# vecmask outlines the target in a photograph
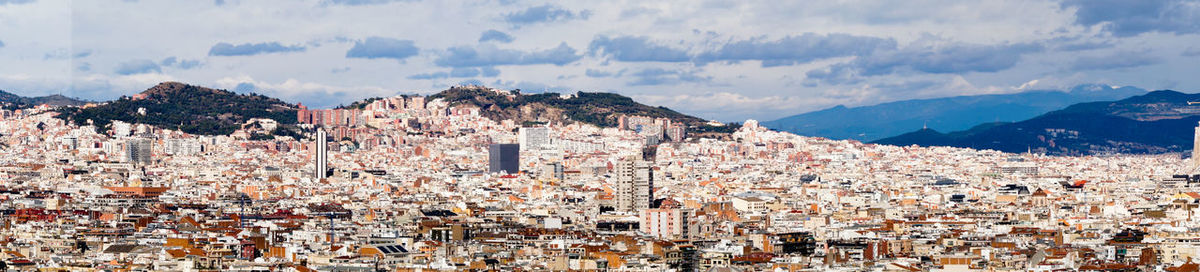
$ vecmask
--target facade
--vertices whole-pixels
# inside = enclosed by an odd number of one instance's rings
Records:
[[[142,139],[132,139],[126,142],[125,151],[126,149],[126,155],[130,163],[138,165],[146,165],[152,163],[152,149],[153,143],[148,139]]]
[[[692,211],[688,209],[660,208],[658,209],[644,209],[639,212],[639,223],[640,231],[646,235],[660,239],[686,239],[690,238],[692,224],[689,224],[689,218],[693,216]]]
[[[314,152],[315,150],[314,159],[314,178],[319,179],[327,178],[328,165],[327,167],[328,159],[328,136],[324,129],[318,129],[316,133]]]
[[[652,189],[653,191],[653,176],[652,163],[641,159],[637,157],[628,157],[620,161],[615,165],[616,191],[616,202],[615,209],[621,211],[626,211],[635,212],[644,209],[648,209],[653,200]]]
[[[515,174],[519,172],[519,163],[520,165],[519,152],[520,147],[519,144],[491,144],[489,147],[489,173],[494,173],[505,172],[511,174]]]
[[[550,135],[550,129],[546,127],[521,127],[519,130],[519,145],[522,150],[538,150],[552,147],[552,143]]]

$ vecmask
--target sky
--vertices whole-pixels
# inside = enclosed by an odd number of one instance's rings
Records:
[[[1163,0],[961,1],[920,0],[900,1],[747,1],[743,0],[613,1],[253,0],[0,0],[0,90],[28,96],[59,94],[99,101],[137,93],[165,80],[244,92],[258,93],[314,107],[330,107],[364,98],[405,94],[431,94],[453,85],[472,84],[534,92],[602,91],[620,93],[647,104],[664,106],[699,117],[724,121],[769,120],[839,105],[860,106],[900,100],[1069,88],[1083,83],[1198,92],[1200,87],[1200,1]]]

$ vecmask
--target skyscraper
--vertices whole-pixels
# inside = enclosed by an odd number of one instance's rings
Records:
[[[130,162],[137,165],[143,165],[150,164],[152,161],[151,153],[153,144],[149,139],[142,139],[132,139],[126,142],[126,154]]]
[[[615,209],[619,211],[637,211],[650,208],[653,198],[653,176],[652,163],[637,156],[630,156],[618,162],[615,167],[616,181],[616,205]]]
[[[489,147],[489,173],[497,173],[503,171],[509,174],[515,174],[519,172],[519,144],[491,144]]]
[[[328,169],[327,164],[327,160],[328,146],[327,142],[328,134],[321,128],[317,129],[315,143],[315,152],[314,156],[315,164],[314,175],[315,179],[321,179],[326,178]]]

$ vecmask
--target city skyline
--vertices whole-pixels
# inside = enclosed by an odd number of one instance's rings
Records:
[[[1196,68],[1200,54],[1196,1],[1077,1],[991,2],[981,6],[951,1],[899,5],[885,2],[825,3],[656,2],[603,5],[584,2],[471,1],[450,3],[425,1],[87,1],[11,0],[0,2],[0,60],[10,64],[0,69],[0,89],[24,95],[64,94],[97,101],[136,93],[162,81],[176,81],[268,95],[317,107],[330,107],[364,98],[408,93],[429,94],[457,84],[471,83],[530,92],[604,91],[625,94],[650,105],[661,105],[700,117],[725,121],[768,120],[838,105],[860,106],[907,99],[1059,89],[1090,83],[1196,92],[1200,84],[1187,74]]]

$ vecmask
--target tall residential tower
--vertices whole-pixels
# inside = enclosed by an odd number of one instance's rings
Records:
[[[328,142],[328,135],[322,128],[318,128],[316,132],[314,151],[315,149],[314,159],[315,161],[314,178],[319,180],[320,179],[327,178],[328,165],[327,167]]]

